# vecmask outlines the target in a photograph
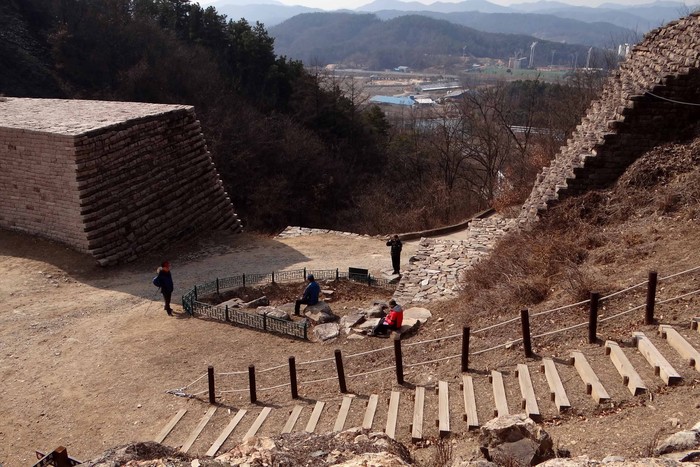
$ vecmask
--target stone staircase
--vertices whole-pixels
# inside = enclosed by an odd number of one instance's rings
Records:
[[[199,456],[214,456],[253,436],[276,436],[280,434],[305,431],[311,433],[338,432],[351,427],[360,427],[372,431],[383,431],[390,437],[405,443],[440,437],[477,428],[484,422],[496,416],[518,413],[525,413],[536,422],[551,419],[574,408],[579,413],[607,407],[619,407],[621,403],[661,389],[697,379],[700,371],[700,318],[694,318],[690,326],[682,329],[676,326],[660,325],[657,333],[633,332],[627,342],[607,341],[604,346],[590,346],[556,358],[529,359],[515,366],[487,372],[475,371],[459,375],[449,381],[440,380],[430,387],[406,385],[394,387],[389,394],[343,394],[320,401],[301,399],[290,401],[273,401],[236,408],[213,405],[206,406],[195,400],[189,409],[181,408],[156,436],[155,440]]]

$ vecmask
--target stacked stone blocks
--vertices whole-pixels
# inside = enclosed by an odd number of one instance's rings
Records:
[[[700,41],[700,15],[693,14],[649,33],[641,44],[635,47],[630,57],[608,81],[600,98],[591,105],[586,116],[551,165],[539,175],[529,199],[524,205],[520,217],[521,224],[531,222],[549,205],[565,197],[608,186],[615,181],[633,161],[654,145],[681,137],[679,130],[697,121],[700,116],[700,108],[670,101],[700,103]]]
[[[241,230],[241,226],[214,166],[192,107],[147,104],[27,99],[9,99],[0,103],[0,180],[4,194],[0,202],[0,226],[36,234],[68,244],[80,251],[92,254],[101,265],[131,260],[143,253],[202,230],[217,229]],[[57,112],[66,112],[66,122],[56,121],[55,116],[48,114],[54,106]],[[9,119],[11,111],[17,112],[19,122]],[[85,116],[76,116],[74,112],[85,112]],[[39,131],[24,127],[39,127]]]

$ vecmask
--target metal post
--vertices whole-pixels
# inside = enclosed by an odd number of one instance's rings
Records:
[[[654,323],[654,316],[655,302],[657,283],[657,271],[650,271],[648,275],[648,284],[646,305],[645,318],[645,324],[649,325]]]
[[[470,327],[463,327],[462,344],[461,369],[462,372],[468,372],[468,361],[469,347],[470,331]]]
[[[597,324],[598,304],[600,296],[599,292],[591,292],[590,297],[589,327],[589,333],[588,337],[589,341],[589,345],[597,342]]]
[[[335,358],[338,376],[340,389],[340,393],[347,393],[347,389],[346,384],[342,359],[341,350],[337,349],[335,351]]]
[[[209,401],[211,405],[216,403],[215,389],[214,368],[210,364],[208,367],[208,379]]]
[[[194,298],[196,301],[198,297],[196,296],[198,295],[197,291],[197,287],[195,284],[194,289]]]
[[[249,365],[249,379],[250,399],[251,403],[257,403],[256,389],[255,370],[255,366],[253,365]]]
[[[530,328],[529,317],[529,310],[524,308],[521,312],[521,321],[523,340],[525,357],[529,358],[533,356],[531,342]]]
[[[225,307],[225,321],[229,322],[230,321],[229,308],[227,304]]]
[[[272,280],[273,285],[275,282],[275,277],[274,270],[271,274]]]
[[[368,272],[367,276],[367,280],[368,286],[371,286],[371,276]]]
[[[335,280],[338,281],[339,279],[339,270],[340,269],[336,268],[336,275]]]
[[[245,274],[242,274],[242,285],[244,289],[246,286],[246,279]]]
[[[303,269],[303,280],[306,280],[307,275],[307,271],[305,266]]]
[[[267,331],[267,315],[264,314],[262,317],[263,317],[263,330]]]
[[[395,362],[397,382],[400,386],[404,384],[403,366],[402,358],[401,343],[400,339],[395,337],[394,340]]]
[[[291,382],[291,394],[293,399],[298,399],[298,393],[297,378],[295,362],[295,357],[291,356],[289,358],[290,384]]]

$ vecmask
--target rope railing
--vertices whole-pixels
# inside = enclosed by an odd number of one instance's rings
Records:
[[[343,359],[339,349],[334,357],[324,358],[293,364],[293,357],[290,357],[290,382],[257,389],[261,391],[268,391],[291,386],[293,398],[296,398],[297,384],[295,367],[335,361],[338,373],[337,375],[299,382],[306,385],[335,381],[340,381],[341,392],[347,392],[345,388],[345,380],[392,370],[396,370],[398,383],[403,385],[403,369],[417,367],[462,358],[462,371],[467,371],[467,357],[479,355],[523,342],[527,354],[531,339],[539,339],[589,326],[589,340],[596,337],[596,324],[609,321],[642,309],[646,308],[645,324],[651,324],[647,322],[650,307],[653,313],[654,305],[661,305],[688,297],[700,293],[700,289],[694,290],[662,300],[655,300],[656,273],[652,271],[648,280],[612,293],[602,298],[597,293],[591,293],[590,299],[532,314],[533,318],[554,312],[587,304],[591,307],[589,322],[582,322],[559,329],[544,332],[530,336],[527,310],[522,310],[520,318],[514,318],[479,329],[471,333],[480,333],[502,326],[520,321],[523,325],[523,337],[509,340],[503,343],[487,348],[468,352],[469,327],[464,329],[462,334],[456,334],[405,344],[405,348],[450,340],[462,337],[462,353],[404,365],[401,350],[401,340],[395,340],[393,346],[387,346],[356,353],[345,356],[345,360],[385,351],[395,348],[395,365],[369,370],[344,376]],[[604,318],[597,321],[597,305],[602,301],[635,289],[645,284],[648,285],[647,302]],[[254,376],[255,370],[252,364],[248,371],[237,371],[217,374],[220,376],[249,374],[252,383],[246,388],[219,391],[219,394],[251,392],[252,399],[256,390]],[[167,391],[173,394],[194,397],[210,392],[210,397],[214,381],[210,381],[210,389],[189,394],[184,391],[208,375],[205,373],[187,385],[177,390]],[[699,266],[658,279],[666,280],[699,270]],[[259,370],[258,373],[264,373],[288,367],[283,364]],[[524,329],[527,322],[527,335]]]

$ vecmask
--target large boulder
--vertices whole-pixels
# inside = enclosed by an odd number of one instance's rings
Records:
[[[320,324],[338,321],[339,317],[333,313],[329,305],[323,301],[319,301],[316,305],[308,305],[304,310],[304,315],[315,324]]]
[[[404,322],[408,319],[413,319],[418,321],[421,323],[425,323],[428,319],[432,317],[432,313],[428,309],[419,307],[412,307],[404,310]]]
[[[243,306],[244,302],[239,298],[234,298],[227,301],[220,303],[219,306],[224,307],[228,306],[230,308],[239,308]]]
[[[524,414],[517,414],[498,417],[489,421],[481,428],[479,436],[480,448],[486,458],[500,464],[508,462],[512,465],[527,466],[537,464],[554,457],[552,438],[539,426],[531,419]]]
[[[658,443],[654,451],[657,456],[661,455],[680,454],[680,455],[673,456],[682,459],[690,458],[688,459],[700,460],[700,422],[688,430],[684,430],[676,433],[668,437],[664,440]]]

